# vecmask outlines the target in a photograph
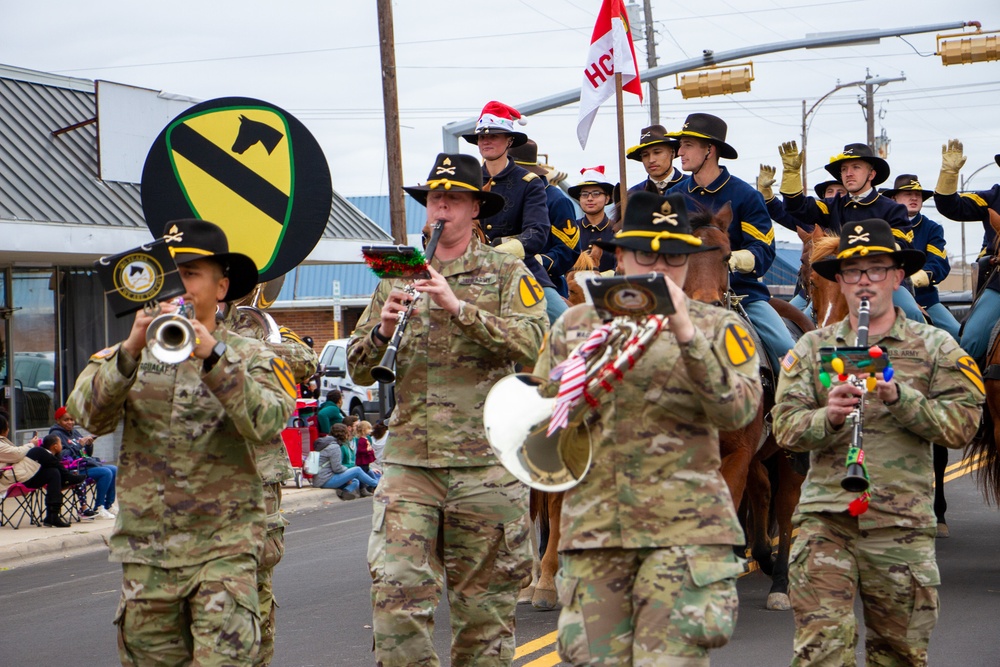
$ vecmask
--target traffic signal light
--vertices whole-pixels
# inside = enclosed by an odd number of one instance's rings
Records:
[[[1000,59],[1000,34],[996,31],[984,33],[978,31],[974,33],[962,33],[937,36],[937,55],[941,56],[943,65],[963,64],[996,60]]]
[[[684,74],[675,75],[677,83],[676,88],[681,91],[683,99],[685,99],[750,91],[750,82],[754,80],[753,67],[752,61],[744,64],[739,64],[726,69],[720,69],[713,67]]]

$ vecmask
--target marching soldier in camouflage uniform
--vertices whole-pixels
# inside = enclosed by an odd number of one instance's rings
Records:
[[[641,191],[630,196],[622,231],[601,246],[616,253],[619,268],[627,276],[657,271],[666,275],[676,313],[613,392],[599,397],[600,421],[589,429],[594,441],[593,467],[578,485],[566,492],[562,508],[558,591],[563,608],[559,618],[558,645],[560,658],[575,665],[622,665],[708,667],[708,650],[726,644],[734,629],[737,611],[736,577],[744,571],[744,563],[735,557],[732,546],[745,541],[730,494],[720,471],[719,431],[741,428],[756,416],[762,393],[754,344],[737,316],[717,307],[688,300],[682,290],[689,254],[713,249],[692,236],[683,195],[661,196]],[[534,372],[544,378],[603,322],[591,305],[574,306],[556,322]],[[587,438],[582,429],[566,433],[565,438]]]
[[[937,620],[939,575],[935,558],[935,525],[931,442],[960,449],[973,438],[980,418],[984,386],[976,364],[944,330],[907,320],[901,308],[893,308],[892,295],[906,277],[923,266],[923,252],[910,249],[895,251],[892,228],[882,219],[844,224],[837,258],[815,263],[812,268],[829,280],[838,280],[851,312],[842,322],[805,334],[783,361],[774,414],[774,431],[780,445],[792,451],[810,451],[810,466],[794,521],[799,528],[790,555],[790,595],[796,623],[793,667],[854,665],[857,628],[854,612],[855,595],[860,593],[865,613],[867,665],[926,665],[930,634]],[[895,374],[886,382],[882,372],[864,408],[864,440],[871,495],[867,511],[862,506],[847,511],[857,495],[841,488],[853,428],[847,419],[863,390],[846,381],[825,389],[819,371],[819,349],[824,346],[852,346],[856,342],[858,304],[863,296],[871,302],[868,344],[885,346]]]
[[[110,540],[111,558],[123,563],[123,589],[115,620],[119,633],[119,654],[123,665],[251,665],[259,648],[260,634],[256,573],[265,537],[265,505],[251,443],[267,442],[279,434],[294,407],[295,389],[289,366],[258,342],[233,334],[216,320],[216,303],[245,296],[257,282],[257,269],[247,256],[229,252],[225,233],[213,223],[196,220],[168,222],[165,238],[187,290],[183,299],[195,309],[191,323],[197,337],[192,358],[172,366],[158,361],[145,346],[145,334],[152,317],[140,310],[126,341],[96,353],[81,374],[66,407],[93,434],[111,433],[124,417],[124,431],[118,484],[120,511]]]
[[[414,282],[419,297],[397,353],[396,405],[390,425],[393,436],[384,452],[384,474],[374,496],[373,530],[368,549],[372,586],[374,640],[377,663],[383,667],[440,665],[432,643],[433,615],[447,577],[452,633],[451,665],[510,665],[513,659],[516,595],[530,571],[526,489],[498,463],[484,436],[482,409],[489,388],[518,364],[533,365],[547,324],[542,290],[524,265],[514,257],[483,245],[473,236],[474,218],[485,218],[503,206],[502,196],[482,190],[482,172],[472,156],[439,154],[426,184],[404,189],[427,207],[428,221],[443,220],[444,226],[430,270],[432,278]],[[408,299],[400,281],[382,280],[354,333],[348,347],[349,372],[357,383],[371,383],[370,369],[379,363]]]
[[[281,514],[281,496],[283,483],[294,476],[283,439],[279,434],[266,443],[258,444],[253,450],[263,487],[267,532],[262,557],[257,570],[257,588],[260,608],[261,628],[261,645],[253,666],[262,667],[270,664],[274,654],[274,640],[276,632],[276,604],[273,592],[272,577],[274,567],[281,561],[284,551],[284,529],[288,522]],[[316,370],[318,359],[314,351],[292,331],[285,327],[278,328],[282,342],[272,343],[267,340],[268,333],[257,318],[229,303],[226,307],[224,320],[230,331],[245,337],[264,341],[268,348],[288,364],[297,385],[305,382]]]

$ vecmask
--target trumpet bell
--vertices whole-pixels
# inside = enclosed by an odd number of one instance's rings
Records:
[[[532,488],[548,492],[565,491],[579,483],[591,467],[593,450],[588,427],[586,438],[572,437],[581,426],[570,425],[550,437],[546,434],[555,404],[555,398],[545,398],[538,393],[538,387],[543,382],[540,378],[526,374],[513,374],[502,379],[490,390],[484,405],[484,423],[487,440],[505,468],[519,480]]]
[[[146,332],[146,342],[151,354],[159,361],[166,364],[177,364],[184,361],[190,357],[194,349],[196,336],[193,326],[187,318],[174,313],[157,316],[149,325]]]

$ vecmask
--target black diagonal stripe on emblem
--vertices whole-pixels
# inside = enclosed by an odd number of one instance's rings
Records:
[[[272,184],[231,156],[187,125],[180,123],[172,131],[170,137],[170,147],[245,200],[279,223],[284,225],[289,198]]]

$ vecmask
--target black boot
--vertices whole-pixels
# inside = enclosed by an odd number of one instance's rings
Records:
[[[42,523],[45,526],[49,527],[66,528],[70,527],[70,523],[64,520],[60,516],[60,506],[49,506],[47,509],[46,516]]]

